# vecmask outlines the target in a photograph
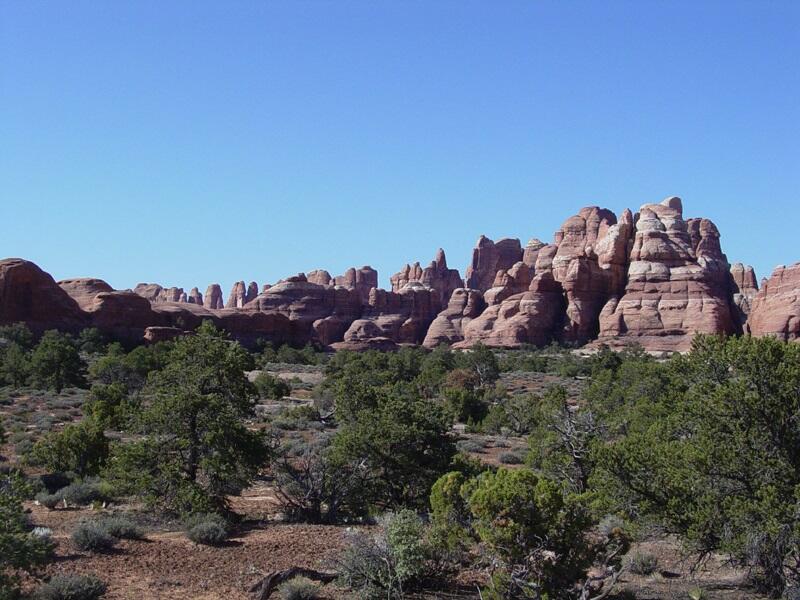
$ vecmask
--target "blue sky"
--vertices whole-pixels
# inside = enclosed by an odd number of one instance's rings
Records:
[[[430,261],[439,245],[445,248],[450,265],[464,270],[477,236],[551,239],[561,222],[585,205],[597,204],[618,211],[674,195],[683,197],[686,216],[706,216],[717,222],[729,260],[750,262],[762,278],[777,264],[800,260],[797,238],[800,180],[800,3],[794,1],[474,2],[470,1],[214,2],[23,2],[0,0],[0,188],[3,226],[0,255],[30,258],[56,277],[97,276],[122,289],[144,280],[188,287],[253,279],[261,283],[320,267],[337,274],[353,265],[372,264],[383,283],[407,261]]]

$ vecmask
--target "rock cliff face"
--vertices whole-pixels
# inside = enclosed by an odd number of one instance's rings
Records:
[[[78,303],[47,274],[32,262],[16,258],[0,260],[0,326],[25,321],[34,332],[40,333],[48,329],[62,329],[68,331],[75,331],[86,325],[88,320]]]
[[[758,292],[758,285],[754,270],[751,266],[740,263],[735,263],[730,270],[730,281],[732,296],[732,308],[735,319],[739,328],[745,333],[749,332],[747,322],[751,309],[753,301]]]
[[[398,292],[410,284],[421,284],[424,288],[432,290],[439,308],[446,307],[454,290],[462,288],[464,283],[457,269],[448,269],[444,250],[439,248],[433,261],[424,270],[418,261],[412,265],[407,264],[397,273],[390,278],[392,292]]]
[[[608,301],[600,317],[600,340],[613,344],[635,341],[647,348],[670,350],[687,350],[695,333],[735,333],[737,326],[731,310],[732,300],[727,259],[720,249],[718,229],[707,219],[683,220],[680,198],[671,197],[658,204],[648,204],[641,207],[636,223],[634,239],[628,262],[628,280],[623,294]]]
[[[800,340],[800,263],[796,263],[790,266],[780,266],[776,268],[769,279],[764,282],[761,288],[752,300],[752,305],[747,324],[750,333],[755,336],[773,336],[785,340],[795,341]]]
[[[492,286],[498,271],[510,269],[514,264],[522,260],[523,252],[519,239],[503,238],[496,243],[481,234],[473,251],[472,260],[466,271],[465,279],[466,287],[484,292]]]
[[[131,342],[169,340],[209,319],[245,344],[255,344],[259,339],[296,344],[312,343],[338,349],[395,348],[400,344],[421,344],[430,348],[446,343],[465,349],[477,343],[505,347],[558,342],[620,346],[636,342],[654,351],[687,350],[695,333],[773,335],[789,340],[800,339],[800,264],[778,268],[759,291],[754,270],[741,264],[729,265],[720,245],[720,233],[710,219],[684,217],[681,199],[673,196],[657,204],[644,204],[635,215],[627,209],[618,218],[609,209],[587,206],[564,222],[549,245],[533,237],[523,248],[518,239],[493,240],[480,236],[464,278],[448,265],[441,248],[430,265],[408,264],[390,278],[392,290],[379,289],[377,273],[372,267],[351,268],[337,278],[320,269],[283,279],[274,285],[239,282],[232,287],[226,304],[219,284],[211,284],[205,292],[141,283],[132,291],[117,291],[100,279],[67,279],[58,283],[33,263],[19,259],[0,260],[0,324],[26,321],[37,334],[52,327],[74,332],[95,325],[112,337]]]
[[[208,286],[205,296],[203,305],[205,308],[215,310],[224,308],[223,297],[221,287],[215,283]]]

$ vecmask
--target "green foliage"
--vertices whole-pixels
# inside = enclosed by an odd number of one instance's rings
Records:
[[[30,376],[31,370],[31,363],[29,354],[21,345],[16,342],[12,342],[0,350],[0,380],[16,388],[24,386],[27,382]]]
[[[699,552],[723,551],[755,569],[758,585],[776,597],[795,580],[783,565],[799,560],[800,525],[797,509],[800,478],[800,346],[771,339],[697,337],[690,354],[674,359],[662,369],[660,376],[668,382],[664,390],[653,390],[653,397],[634,400],[625,423],[615,422],[618,437],[596,449],[599,466],[593,484],[622,509],[655,520],[668,530],[679,534]],[[614,400],[628,403],[626,395],[620,394]],[[624,373],[624,363],[617,372]]]
[[[41,387],[54,390],[59,393],[67,386],[81,386],[84,382],[83,372],[84,366],[75,343],[71,336],[51,329],[44,334],[31,354],[31,371],[35,383]]]
[[[305,577],[296,577],[282,584],[278,589],[278,593],[283,600],[315,600],[319,597],[320,585]]]
[[[228,538],[230,533],[227,521],[219,515],[212,513],[200,514],[193,515],[186,520],[186,535],[193,542],[204,545],[217,546],[222,545]]]
[[[96,553],[107,552],[114,548],[117,541],[105,528],[95,523],[81,523],[73,532],[71,536],[71,540],[74,546],[80,550]]]
[[[580,496],[565,495],[558,484],[524,469],[510,470],[502,468],[495,472],[486,472],[469,480],[459,473],[447,473],[432,487],[431,500],[433,529],[437,543],[451,550],[463,546],[473,537],[485,545],[495,562],[494,576],[485,597],[500,598],[534,597],[568,598],[576,584],[584,580],[590,567],[600,559],[619,555],[627,543],[617,530],[598,543],[591,542],[587,536],[592,524],[589,514]],[[605,553],[613,541],[614,553]]]
[[[31,490],[18,472],[12,471],[0,474],[0,600],[8,600],[18,597],[20,589],[19,571],[33,574],[52,557],[54,546],[49,537],[33,535],[21,502],[30,495]]]
[[[450,432],[450,421],[442,408],[420,399],[400,394],[382,396],[373,408],[359,410],[352,421],[346,422],[333,439],[332,460],[337,464],[361,464],[369,473],[363,493],[370,502],[379,506],[400,507],[425,507],[430,488],[440,475],[447,471],[451,459],[456,451]]]
[[[137,540],[143,538],[143,533],[140,527],[128,518],[121,516],[110,515],[99,519],[96,523],[99,527],[115,538],[120,539],[126,539]]]
[[[106,348],[106,341],[99,329],[93,327],[83,329],[78,336],[77,343],[80,350],[88,354],[100,354],[104,352]]]
[[[360,597],[371,598],[403,598],[404,594],[418,586],[429,572],[432,551],[426,540],[426,529],[419,517],[413,511],[403,510],[397,513],[385,516],[379,524],[378,531],[372,537],[362,533],[355,533],[339,559],[339,570],[342,583],[358,593]]]
[[[113,343],[108,346],[106,354],[93,363],[89,369],[89,377],[95,382],[108,385],[115,384],[122,384],[128,394],[135,394],[145,385],[149,373],[160,370],[168,363],[173,342],[162,342],[153,345],[139,346],[127,353],[119,344]]]
[[[319,351],[313,346],[308,344],[301,349],[295,348],[287,344],[283,344],[276,349],[271,343],[265,343],[260,356],[256,362],[261,366],[273,363],[277,363],[307,365],[318,365],[323,364],[327,361],[328,357],[326,353]]]
[[[499,378],[500,368],[497,358],[492,350],[480,343],[478,343],[471,348],[465,355],[465,360],[467,367],[473,371],[477,377],[480,386],[484,386],[494,383]]]
[[[32,349],[34,345],[34,338],[33,334],[26,324],[22,322],[18,322],[10,325],[0,326],[0,339],[4,340],[10,344],[16,344],[24,351],[28,351]]]
[[[285,449],[272,465],[277,491],[277,496],[284,513],[289,520],[317,523],[336,523],[341,521],[366,516],[368,509],[363,492],[369,472],[362,468],[360,463],[332,460],[330,449],[330,439],[325,437],[315,442],[303,445],[299,452],[295,451],[291,457]]]
[[[73,482],[57,491],[54,495],[60,500],[72,506],[84,506],[96,501],[105,500],[109,495],[107,485],[95,479],[90,479],[86,480]]]
[[[627,568],[635,574],[647,576],[655,572],[658,567],[658,558],[656,555],[649,553],[636,552],[628,555],[626,559]]]
[[[52,577],[49,581],[38,588],[34,594],[34,600],[95,600],[104,596],[107,588],[101,580],[91,575],[67,574],[59,574]]]
[[[268,399],[279,400],[291,393],[291,386],[282,379],[278,377],[274,376],[267,372],[261,372],[255,379],[254,383],[259,395],[263,399]]]
[[[88,401],[83,405],[84,414],[105,429],[121,430],[127,427],[132,423],[138,409],[138,403],[130,397],[124,384],[118,382],[110,384],[94,383],[90,389]]]
[[[225,508],[227,494],[236,493],[249,484],[267,458],[268,452],[263,435],[246,427],[245,420],[254,414],[255,390],[244,374],[250,358],[240,345],[230,341],[209,322],[204,322],[193,336],[182,337],[176,341],[166,367],[151,374],[148,386],[149,404],[142,409],[139,422],[147,437],[138,441],[120,445],[112,454],[108,476],[122,492],[141,494],[149,504],[180,512]]]
[[[88,417],[79,423],[66,425],[62,431],[48,433],[35,443],[29,458],[32,462],[55,472],[72,472],[81,477],[98,474],[108,457],[109,451],[109,444],[99,423]]]

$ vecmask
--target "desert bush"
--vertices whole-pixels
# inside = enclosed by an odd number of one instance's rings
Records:
[[[499,455],[499,461],[501,464],[512,465],[522,464],[524,462],[524,458],[517,453],[513,452],[504,452]]]
[[[64,500],[68,505],[79,506],[83,506],[91,504],[92,502],[106,499],[108,495],[108,486],[97,480],[85,480],[74,482],[56,492],[55,495],[60,499]]]
[[[72,385],[81,386],[84,382],[83,372],[84,366],[75,343],[71,336],[54,330],[46,331],[31,354],[31,372],[35,383],[45,389],[52,389],[59,393],[65,387]]]
[[[13,342],[0,350],[0,383],[4,382],[16,388],[24,386],[28,381],[31,371],[31,364],[29,354],[26,350],[17,343]]]
[[[635,574],[645,576],[650,575],[655,572],[658,567],[658,557],[654,554],[643,552],[636,552],[629,554],[626,558],[626,564],[628,569]]]
[[[47,583],[40,586],[34,593],[34,600],[95,600],[104,596],[107,588],[105,584],[95,576],[89,575],[67,574],[54,575]]]
[[[71,536],[72,543],[80,550],[94,552],[107,552],[114,548],[116,544],[116,539],[97,523],[81,523],[73,532]]]
[[[138,408],[138,403],[129,397],[125,384],[119,383],[106,384],[96,383],[91,386],[88,400],[83,407],[84,413],[105,429],[123,429],[133,419]]]
[[[456,443],[456,447],[460,452],[469,453],[483,453],[485,449],[484,445],[480,442],[476,440],[472,439],[464,439],[466,440],[461,440]]]
[[[111,515],[100,519],[95,523],[101,528],[114,537],[120,539],[126,539],[137,540],[143,538],[143,533],[140,527],[128,518],[123,516]]]
[[[291,386],[286,382],[278,377],[274,376],[267,372],[262,372],[254,379],[254,384],[259,394],[262,399],[271,399],[278,400],[291,394]]]
[[[448,473],[434,485],[431,498],[433,530],[441,532],[437,538],[460,543],[473,536],[483,544],[495,566],[490,585],[484,591],[484,598],[550,597],[560,599],[585,580],[592,565],[601,564],[604,573],[612,560],[618,570],[618,556],[627,549],[627,541],[622,532],[615,531],[611,536],[594,542],[588,536],[592,523],[581,496],[565,495],[558,484],[524,469],[510,470],[501,468],[496,472],[485,472],[469,480],[459,473]]]
[[[373,505],[388,507],[426,507],[430,487],[447,469],[456,449],[450,432],[451,422],[443,408],[417,397],[400,393],[388,393],[378,399],[373,409],[358,411],[354,420],[344,423],[334,437],[331,451],[332,459],[340,464],[363,465],[366,472],[363,496]]]
[[[405,593],[419,585],[428,573],[429,561],[431,550],[425,540],[426,530],[421,520],[413,511],[403,510],[397,513],[384,516],[379,523],[378,531],[370,535],[363,533],[353,534],[349,544],[340,557],[338,566],[342,583],[363,596],[380,598],[402,598]]]
[[[52,494],[45,492],[41,492],[35,495],[35,499],[40,505],[44,506],[49,509],[54,509],[61,501],[62,503],[62,498],[57,494]]]
[[[331,457],[329,437],[324,437],[312,443],[298,442],[285,449],[272,465],[276,486],[276,494],[284,513],[289,520],[316,523],[334,523],[361,517],[367,514],[368,506],[362,491],[365,485],[364,478],[369,475],[358,463],[342,462]]]
[[[284,600],[316,600],[319,596],[319,584],[305,577],[296,577],[280,585],[278,590],[280,597]]]
[[[109,447],[108,440],[105,436],[101,425],[92,419],[86,419],[80,423],[67,425],[63,430],[47,434],[34,444],[30,457],[31,462],[56,472],[73,472],[79,476],[96,475],[104,464],[109,454]]]
[[[198,544],[217,546],[222,544],[228,539],[229,533],[229,526],[226,520],[219,515],[210,513],[194,515],[186,519],[185,524],[187,537],[192,541]]]
[[[16,469],[0,474],[0,599],[17,598],[20,590],[20,573],[36,574],[37,570],[51,558],[55,546],[50,538],[33,534],[22,504],[23,500],[30,497],[31,488]]]

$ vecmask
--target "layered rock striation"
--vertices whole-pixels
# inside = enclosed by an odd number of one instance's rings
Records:
[[[442,248],[425,268],[418,262],[407,264],[390,278],[391,290],[379,289],[377,272],[369,266],[350,269],[338,277],[319,269],[289,277],[273,285],[239,281],[232,286],[226,303],[220,286],[212,283],[202,295],[196,286],[187,293],[181,288],[139,283],[133,290],[117,291],[100,279],[84,278],[56,281],[33,263],[20,259],[0,260],[0,325],[23,321],[38,333],[53,328],[76,332],[91,325],[113,337],[132,343],[171,339],[209,319],[243,343],[253,345],[262,340],[299,345],[309,343],[339,349],[390,348],[420,344],[430,348],[444,343],[465,349],[480,343],[497,347],[542,346],[552,342],[620,346],[636,343],[651,351],[687,350],[695,333],[770,335],[793,341],[800,338],[800,264],[778,268],[759,290],[753,268],[738,263],[730,266],[720,244],[720,233],[712,221],[702,218],[684,218],[682,200],[673,196],[659,203],[643,205],[635,214],[627,209],[619,215],[598,206],[585,207],[564,222],[548,244],[534,237],[523,247],[518,239],[505,238],[495,242],[481,235],[463,279],[457,269],[449,268]]]

